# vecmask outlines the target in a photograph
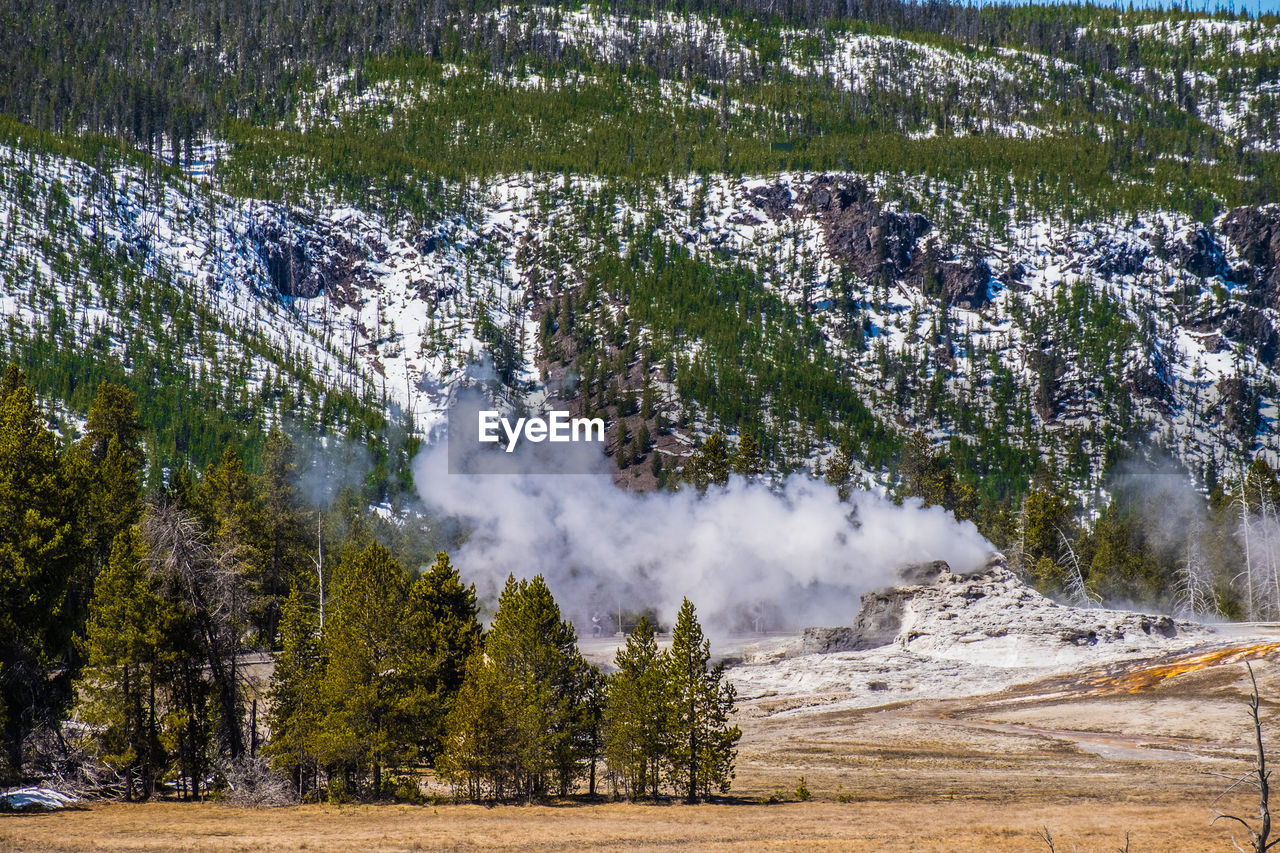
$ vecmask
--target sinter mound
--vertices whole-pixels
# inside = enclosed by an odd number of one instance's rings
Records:
[[[1028,587],[1008,569],[1002,556],[996,555],[981,571],[955,575],[944,561],[906,566],[898,571],[901,585],[864,594],[853,626],[805,629],[801,654],[857,651],[893,646],[930,657],[999,658],[1003,665],[1042,664],[1057,657],[1075,657],[1082,647],[1110,645],[1117,651],[1159,650],[1175,637],[1207,633],[1206,627],[1175,620],[1168,616],[1092,608],[1077,608],[1058,604]]]

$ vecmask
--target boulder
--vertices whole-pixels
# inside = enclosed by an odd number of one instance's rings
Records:
[[[938,277],[942,290],[943,300],[949,305],[978,309],[987,303],[989,295],[989,287],[992,280],[990,269],[985,261],[979,261],[969,266],[958,262],[942,262],[938,268]]]
[[[1210,278],[1218,276],[1229,277],[1231,270],[1224,257],[1222,251],[1206,228],[1198,228],[1174,247],[1175,254],[1182,266],[1189,272],[1201,278]]]
[[[753,205],[775,221],[783,219],[791,215],[793,203],[792,193],[789,187],[779,183],[771,186],[755,188],[748,194],[748,198]]]

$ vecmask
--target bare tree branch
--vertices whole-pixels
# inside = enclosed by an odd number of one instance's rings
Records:
[[[1264,853],[1280,841],[1269,841],[1271,830],[1271,818],[1269,804],[1269,780],[1270,772],[1267,768],[1260,716],[1260,699],[1255,675],[1250,662],[1246,661],[1252,688],[1249,704],[1254,731],[1256,751],[1256,762],[1252,770],[1220,795],[1214,802],[1243,781],[1250,781],[1259,791],[1259,822],[1257,830],[1245,819],[1236,815],[1218,814],[1211,823],[1224,819],[1237,822],[1248,830],[1253,853]],[[1236,849],[1243,851],[1233,837],[1232,842]]]
[[[241,724],[241,675],[236,668],[242,648],[243,632],[249,599],[244,589],[243,570],[237,547],[229,542],[211,543],[196,517],[167,502],[158,502],[149,507],[141,526],[147,545],[147,558],[151,572],[172,585],[194,615],[208,670],[219,697],[220,732],[229,755],[234,761],[244,753],[244,737]]]

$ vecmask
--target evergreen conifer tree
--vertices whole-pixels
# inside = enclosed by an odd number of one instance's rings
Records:
[[[107,565],[96,579],[85,636],[81,642],[86,664],[78,685],[81,718],[93,727],[103,762],[117,769],[124,778],[125,799],[132,800],[136,790],[145,799],[152,795],[166,760],[162,739],[164,709],[160,704],[164,688],[162,681],[165,658],[171,655],[165,627],[176,617],[170,605],[160,597],[142,559],[142,543],[137,531],[130,528],[118,533]]]
[[[260,598],[253,615],[267,644],[274,642],[284,589],[298,581],[307,569],[302,556],[306,549],[304,530],[294,494],[294,480],[297,470],[294,442],[274,428],[268,436],[263,457],[263,470],[257,490],[262,497],[263,517]]]
[[[466,663],[480,645],[481,635],[474,584],[465,587],[446,553],[438,552],[434,563],[414,583],[409,592],[403,624],[404,640],[399,691],[403,710],[416,737],[421,758],[432,763],[442,748],[446,721],[464,680]]]
[[[851,450],[847,444],[843,444],[836,453],[829,466],[825,475],[825,481],[836,489],[840,500],[847,501],[852,492],[852,485],[853,463]]]
[[[625,646],[617,651],[615,658],[618,671],[609,678],[605,714],[605,750],[610,769],[629,797],[657,796],[667,747],[665,701],[666,655],[658,650],[653,625],[643,616],[627,639]]]
[[[678,614],[667,659],[666,730],[670,739],[668,757],[674,784],[688,802],[710,795],[713,790],[726,792],[731,784],[737,743],[741,735],[739,727],[728,725],[735,698],[734,687],[723,679],[723,664],[710,667],[710,644],[703,634],[693,605],[686,597]]]
[[[588,667],[578,650],[572,625],[562,620],[559,609],[541,575],[528,581],[509,577],[485,643],[486,654],[497,668],[505,705],[505,716],[513,722],[514,741],[510,747],[517,774],[517,793],[532,798],[548,794],[554,781],[562,795],[569,792],[581,770],[581,728],[585,724],[583,694]]]
[[[323,726],[323,757],[330,763],[342,765],[351,778],[369,776],[374,797],[382,796],[385,770],[402,762],[413,736],[405,730],[395,686],[402,676],[397,667],[403,660],[402,620],[408,587],[406,575],[384,547],[374,544],[340,569],[331,617],[326,622],[323,641],[327,664],[324,687],[327,713]]]
[[[592,673],[578,650],[573,625],[562,620],[560,611],[541,576],[519,581],[509,576],[481,656],[473,655],[448,725],[441,765],[446,776],[472,793],[483,791],[492,796],[541,797],[551,793],[553,784],[562,796],[573,790],[597,739],[589,728],[596,723],[588,697]],[[476,713],[488,714],[486,721],[476,721]]]
[[[734,473],[744,477],[754,477],[763,474],[764,470],[761,448],[754,434],[746,431],[742,436],[734,455],[732,468]]]
[[[318,622],[312,609],[304,601],[298,587],[293,587],[282,608],[280,630],[282,648],[276,657],[270,686],[268,720],[271,738],[264,750],[275,769],[291,778],[300,797],[305,794],[308,783],[315,784],[319,769],[316,757],[316,746],[324,712],[324,672]]]
[[[687,463],[684,479],[694,485],[698,490],[704,492],[711,483],[722,487],[727,485],[731,469],[730,457],[726,441],[722,433],[717,432],[711,435]]]
[[[467,659],[464,681],[446,721],[446,736],[436,768],[441,777],[451,782],[473,800],[504,798],[512,793],[516,769],[513,764],[510,750],[515,738],[514,726],[508,716],[498,669],[480,648]]]
[[[79,525],[86,552],[85,559],[78,560],[70,585],[66,616],[68,621],[78,625],[84,619],[94,588],[94,579],[107,563],[117,535],[138,522],[142,512],[141,477],[144,455],[141,439],[143,429],[139,419],[133,394],[122,386],[103,381],[89,410],[86,435],[68,451],[64,467],[79,510]]]
[[[43,423],[22,372],[10,366],[0,384],[0,430],[0,695],[8,773],[12,779],[22,775],[22,740],[37,725],[57,722],[70,695],[66,664],[74,628],[64,616],[68,587],[79,549],[73,515],[74,511],[54,435]]]

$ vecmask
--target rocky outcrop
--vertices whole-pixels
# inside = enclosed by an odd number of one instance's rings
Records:
[[[771,186],[755,188],[748,195],[749,201],[771,219],[777,221],[788,217],[792,214],[793,204],[793,197],[789,187],[782,184],[775,184]]]
[[[261,217],[250,226],[248,236],[256,243],[274,290],[281,296],[293,299],[311,299],[325,293],[340,304],[354,304],[360,300],[360,288],[372,282],[372,274],[365,268],[370,258],[371,250],[358,244],[331,223],[292,214],[286,217],[275,215]]]
[[[1269,364],[1276,360],[1280,340],[1269,318],[1258,308],[1246,307],[1226,319],[1221,326],[1221,333],[1227,338],[1241,343],[1256,354],[1261,361]]]
[[[899,632],[907,601],[922,587],[938,583],[951,574],[950,566],[944,560],[902,566],[896,571],[898,586],[866,593],[862,596],[858,613],[852,627],[810,628],[805,630],[802,641],[804,654],[862,650],[891,644]]]
[[[1217,406],[1221,420],[1225,428],[1235,435],[1243,442],[1252,443],[1256,437],[1261,421],[1259,409],[1259,399],[1256,392],[1244,378],[1236,374],[1224,378],[1217,383]]]
[[[1097,254],[1091,265],[1096,273],[1103,276],[1125,276],[1136,275],[1142,272],[1149,254],[1149,249],[1144,245],[1130,241],[1115,239],[1106,239],[1097,248]]]
[[[1168,385],[1154,372],[1148,369],[1138,369],[1133,374],[1128,384],[1133,393],[1138,396],[1154,402],[1165,403],[1172,396]]]
[[[1233,209],[1222,219],[1221,230],[1244,262],[1234,272],[1234,279],[1262,297],[1262,304],[1280,310],[1280,206],[1269,205],[1264,207],[1242,207]]]
[[[839,261],[869,281],[884,279],[903,282],[918,289],[925,289],[926,282],[935,283],[946,304],[976,309],[988,303],[992,274],[985,261],[967,263],[954,259],[938,258],[921,244],[933,227],[923,215],[885,211],[870,189],[862,182],[837,182],[827,175],[814,180],[799,200],[817,218],[823,230],[828,248]]]
[[[1191,274],[1204,278],[1211,278],[1217,276],[1230,277],[1231,269],[1224,257],[1223,252],[1207,229],[1199,227],[1185,239],[1174,246],[1174,252],[1180,264]]]
[[[937,276],[945,304],[974,309],[979,309],[989,301],[989,287],[992,280],[990,269],[985,261],[979,261],[971,265],[950,261],[938,264]]]
[[[866,647],[859,645],[858,636],[854,628],[846,626],[837,627],[813,627],[805,629],[799,654],[824,654],[857,649]]]
[[[1014,261],[1008,265],[1004,271],[997,278],[998,283],[1005,287],[1014,288],[1023,291],[1028,290],[1023,283],[1027,272],[1025,267],[1020,261]]]
[[[908,275],[915,264],[917,243],[931,228],[929,221],[919,214],[902,214],[884,211],[867,186],[861,182],[837,183],[826,175],[814,181],[804,199],[807,206],[819,219],[824,230],[829,248],[842,260],[865,278],[873,278],[886,272],[894,279]]]
[[[277,219],[257,222],[248,235],[257,242],[272,284],[279,295],[287,297],[309,299],[318,296],[323,290],[323,278],[313,267],[308,249],[308,242],[305,228],[312,223],[298,223],[299,227],[290,227]]]

